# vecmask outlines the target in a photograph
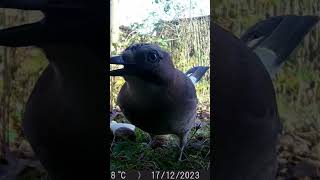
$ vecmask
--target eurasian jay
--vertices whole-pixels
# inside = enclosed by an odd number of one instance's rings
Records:
[[[191,69],[185,74],[174,67],[170,54],[159,47],[159,45],[144,43],[130,45],[120,56],[112,56],[110,64],[120,64],[124,65],[124,69],[117,69],[110,72],[110,76],[123,76],[126,82],[122,87],[118,95],[117,101],[126,118],[133,124],[151,135],[152,140],[155,135],[174,134],[178,136],[180,140],[180,146],[181,150],[179,160],[181,160],[183,151],[187,142],[189,133],[194,124],[196,115],[196,109],[198,101],[194,84],[201,78],[208,68],[206,67],[199,67]],[[191,73],[194,76],[189,77]]]

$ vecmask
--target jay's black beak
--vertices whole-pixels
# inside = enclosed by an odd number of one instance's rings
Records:
[[[30,42],[35,42],[37,38],[38,39],[42,38],[40,33],[43,26],[43,23],[38,22],[19,26],[13,27],[1,30],[0,33],[0,45],[5,46],[10,46],[14,47],[25,46],[30,45]],[[3,8],[21,9],[26,10],[40,10],[44,8],[48,3],[48,0],[0,0],[0,7]]]
[[[65,42],[75,42],[85,38],[90,39],[90,36],[94,36],[93,31],[98,31],[95,29],[103,29],[104,21],[100,20],[108,16],[104,14],[99,9],[104,5],[96,0],[89,3],[82,0],[77,1],[71,0],[0,0],[0,8],[7,8],[29,10],[39,10],[44,14],[44,18],[37,22],[0,30],[0,45],[2,46],[17,47],[34,45],[39,46],[44,43]]]
[[[112,58],[111,56],[110,64],[126,65],[124,64],[126,64],[122,56],[113,56]]]
[[[110,64],[122,65],[125,67],[121,69],[118,69],[110,71],[110,76],[121,76],[130,75],[134,74],[134,68],[132,66],[136,64],[132,62],[130,62],[130,63],[125,60],[126,59],[122,57],[124,56],[118,55],[120,56],[115,56],[111,57],[110,62]]]

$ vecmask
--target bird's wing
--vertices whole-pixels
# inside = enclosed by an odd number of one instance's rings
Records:
[[[210,67],[204,66],[198,66],[194,67],[188,70],[185,74],[190,78],[193,83],[194,84],[195,84],[202,78],[209,68]]]
[[[180,103],[184,102],[185,103],[189,103],[194,104],[192,103],[197,103],[197,99],[196,90],[194,84],[194,83],[191,78],[184,73],[176,69],[175,78],[175,79],[171,85],[169,86],[167,90],[168,90],[167,97],[171,102],[176,103]]]
[[[279,16],[273,17],[257,23],[246,31],[241,37],[241,40],[245,42],[259,57],[265,66],[271,77],[274,77],[283,63],[303,39],[313,26],[318,22],[319,18],[314,16],[297,16],[291,15],[289,16]]]

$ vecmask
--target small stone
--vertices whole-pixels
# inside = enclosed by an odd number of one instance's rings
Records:
[[[116,129],[114,133],[114,134],[117,139],[119,138],[123,139],[127,139],[135,142],[136,141],[136,137],[135,132],[130,129],[125,127],[121,127],[121,128]]]

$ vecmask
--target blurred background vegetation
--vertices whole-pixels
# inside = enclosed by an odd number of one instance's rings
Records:
[[[21,124],[22,117],[25,105],[32,90],[38,78],[41,74],[47,64],[45,55],[38,49],[33,47],[13,48],[8,48],[0,46],[0,51],[0,160],[1,172],[8,172],[12,173],[11,178],[19,174],[16,178],[19,179],[31,179],[36,180],[47,175],[39,163],[40,162],[34,160],[34,154],[29,144],[25,139],[22,131]],[[41,13],[36,11],[25,11],[9,9],[0,9],[0,29],[4,28],[27,23],[31,23],[39,20],[43,17]],[[20,164],[20,159],[25,162],[25,165]],[[2,167],[3,163],[8,166]]]
[[[280,137],[279,150],[279,166],[278,179],[285,179],[295,177],[310,179],[314,178],[319,180],[320,174],[320,162],[320,81],[320,23],[304,38],[304,40],[290,57],[284,65],[274,81],[280,117],[284,127],[284,134]],[[271,16],[294,14],[295,15],[307,15],[320,16],[320,0],[288,0],[284,1],[276,0],[214,0],[213,9],[210,10],[215,22],[232,32],[238,37],[257,22]]]
[[[10,48],[0,47],[0,131],[0,145],[1,149],[9,145],[14,149],[18,148],[24,140],[21,128],[21,119],[24,111],[24,107],[36,81],[47,64],[44,54],[38,49],[32,47],[16,48]],[[30,11],[8,10],[0,9],[0,28],[4,28],[17,25],[34,22],[42,18],[42,14],[35,11]]]

